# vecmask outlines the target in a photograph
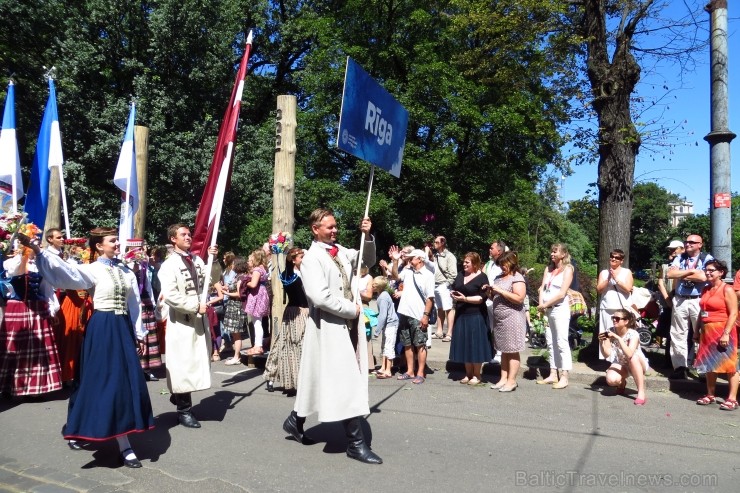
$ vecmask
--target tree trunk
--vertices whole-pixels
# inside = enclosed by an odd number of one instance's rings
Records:
[[[618,99],[611,102],[602,109],[599,119],[600,135],[598,178],[599,200],[599,234],[598,257],[599,270],[607,268],[609,252],[617,247],[625,252],[624,266],[629,266],[630,226],[633,204],[633,197],[632,193],[636,155],[639,149],[640,139],[629,117],[629,102],[625,104]],[[626,136],[632,134],[631,138]]]

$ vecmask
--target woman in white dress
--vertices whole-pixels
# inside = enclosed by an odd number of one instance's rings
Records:
[[[633,279],[632,272],[628,269],[621,266],[624,260],[625,254],[621,249],[615,249],[610,252],[609,259],[609,268],[602,271],[599,275],[596,288],[601,298],[600,308],[599,335],[607,331],[612,325],[611,320],[611,316],[615,314],[617,310],[627,309],[628,311],[631,304],[629,299],[633,286]],[[605,359],[605,354],[600,349],[600,359]]]

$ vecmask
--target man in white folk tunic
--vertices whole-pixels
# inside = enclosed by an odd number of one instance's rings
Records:
[[[303,433],[306,416],[317,412],[319,422],[342,421],[348,441],[347,456],[365,463],[381,464],[383,460],[373,452],[364,439],[360,417],[369,414],[368,391],[367,347],[364,323],[359,328],[357,323],[361,310],[361,302],[350,289],[352,278],[356,271],[359,252],[336,244],[337,224],[332,211],[328,209],[316,209],[309,218],[314,240],[301,263],[301,275],[309,305],[309,315],[306,324],[295,407],[282,426],[285,431],[301,444],[315,443]],[[375,239],[370,236],[371,222],[369,218],[364,218],[360,229],[370,239],[364,244],[362,261],[369,267],[375,263]]]
[[[165,341],[166,353],[167,385],[172,395],[170,399],[177,408],[179,423],[188,428],[200,428],[200,424],[192,413],[192,401],[191,392],[211,388],[210,364],[211,360],[211,338],[206,316],[206,304],[201,302],[201,292],[209,287],[205,283],[205,265],[201,258],[190,253],[192,239],[189,227],[183,224],[174,224],[168,228],[168,237],[175,249],[162,264],[158,273],[161,289],[160,295],[167,308],[167,320]],[[209,247],[209,255],[218,255],[217,247]]]

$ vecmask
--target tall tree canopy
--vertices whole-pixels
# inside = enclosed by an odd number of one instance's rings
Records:
[[[565,7],[558,1],[502,0],[485,3],[469,0],[374,0],[314,1],[178,0],[109,2],[102,0],[31,0],[22,3],[0,0],[0,78],[12,75],[18,83],[19,130],[25,168],[29,166],[44,100],[43,66],[55,65],[69,198],[74,232],[79,235],[95,224],[115,224],[119,198],[111,184],[130,100],[137,100],[138,124],[150,127],[148,238],[162,241],[165,227],[174,221],[193,221],[221,119],[248,28],[255,28],[254,48],[240,124],[232,189],[227,193],[220,242],[228,247],[246,248],[259,245],[270,232],[275,99],[278,94],[296,94],[299,104],[296,192],[297,241],[307,241],[304,219],[316,205],[332,205],[344,229],[344,241],[354,238],[363,208],[369,167],[336,150],[334,145],[346,56],[354,58],[411,112],[401,180],[377,173],[371,210],[381,246],[397,242],[422,242],[437,233],[445,234],[456,251],[482,250],[493,237],[504,239],[533,258],[545,258],[549,244],[541,240],[558,237],[563,226],[553,221],[541,222],[543,198],[537,184],[547,165],[560,160],[560,127],[567,122],[573,87],[567,83],[574,67],[573,50],[564,49],[554,23]]]

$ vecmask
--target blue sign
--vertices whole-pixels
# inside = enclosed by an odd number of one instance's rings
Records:
[[[348,57],[345,77],[345,81],[337,142],[338,148],[388,171],[399,178],[408,122],[408,111],[362,69],[358,64]]]

